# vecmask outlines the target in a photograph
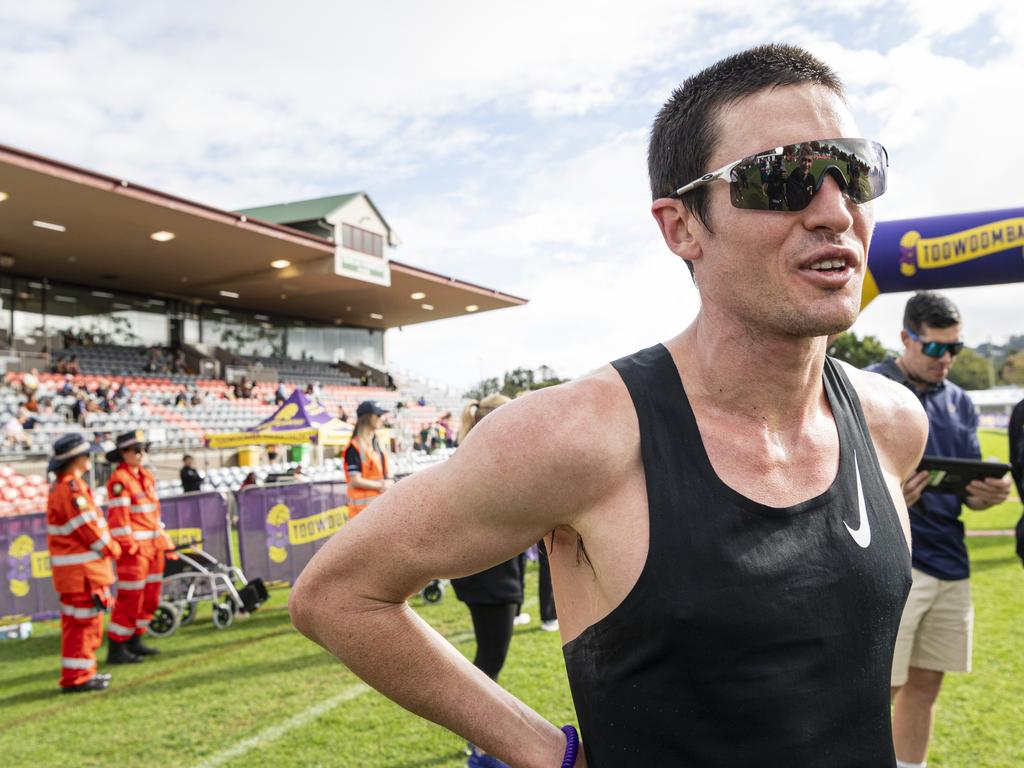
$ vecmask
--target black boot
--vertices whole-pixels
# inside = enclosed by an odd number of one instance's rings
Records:
[[[107,664],[119,664],[136,663],[144,661],[142,657],[132,652],[129,648],[129,642],[115,642],[109,639],[108,644],[108,651]]]
[[[142,642],[142,636],[137,634],[132,637],[128,642],[128,650],[137,656],[142,656],[155,655],[160,653],[159,649],[154,648],[146,645]]]
[[[98,675],[85,682],[77,685],[60,688],[62,693],[92,692],[106,690],[109,684],[109,678],[105,679]]]

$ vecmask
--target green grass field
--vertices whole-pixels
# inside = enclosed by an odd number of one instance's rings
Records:
[[[277,589],[261,610],[223,631],[212,627],[209,606],[202,607],[196,621],[170,638],[154,641],[164,653],[139,665],[113,668],[113,688],[102,694],[63,696],[58,694],[59,623],[37,622],[32,640],[0,642],[0,765],[13,767],[90,766],[274,766],[278,768],[333,766],[360,768],[454,768],[465,764],[461,738],[408,714],[361,684],[349,671],[292,629],[286,609],[287,590]],[[1024,662],[1020,630],[1024,616],[1024,570],[1014,554],[1012,537],[970,537],[976,614],[974,673],[950,676],[942,694],[929,764],[933,768],[1009,768],[1024,765]],[[517,628],[501,683],[552,721],[558,724],[575,721],[558,636],[538,630],[535,568],[528,573],[526,610],[535,616],[532,625]],[[417,605],[421,615],[469,657],[475,647],[468,612],[449,589],[441,604]],[[986,512],[964,512],[970,528],[1011,528],[1021,514],[1021,503],[1012,501]],[[983,436],[983,455],[998,456],[999,436]]]
[[[225,630],[214,629],[206,607],[193,624],[157,643],[164,653],[140,665],[114,668],[113,688],[103,694],[61,696],[56,688],[59,629],[56,622],[36,623],[36,636],[27,642],[0,642],[0,762],[5,766],[124,766],[163,765],[202,767],[270,765],[279,768],[318,766],[413,768],[464,766],[461,738],[409,714],[366,688],[334,659],[292,630],[286,609],[287,590],[273,590],[271,601],[249,618]],[[1020,652],[1020,622],[1024,612],[1024,572],[1008,537],[971,539],[977,620],[973,674],[951,676],[941,699],[930,766],[999,768],[1024,765],[1020,723],[1024,722],[1024,656]],[[557,635],[540,631],[536,621],[536,571],[531,569],[526,587],[534,623],[517,628],[501,683],[555,723],[571,722],[574,716]],[[420,614],[469,657],[474,647],[468,612],[449,590],[441,604],[419,606]]]

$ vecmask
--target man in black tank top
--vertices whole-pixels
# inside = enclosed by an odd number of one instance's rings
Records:
[[[681,334],[572,382],[513,401],[483,422],[448,463],[402,482],[321,548],[294,586],[290,605],[295,625],[396,702],[456,732],[512,767],[763,766],[850,768],[894,766],[889,710],[889,676],[895,634],[911,577],[903,483],[917,465],[928,432],[918,400],[896,384],[825,358],[827,337],[848,328],[857,316],[873,220],[871,202],[885,189],[886,159],[883,147],[860,137],[834,72],[801,48],[769,44],[730,57],[686,80],[661,110],[652,131],[649,158],[654,217],[669,249],[687,264],[702,297],[699,315]],[[574,759],[572,737],[497,686],[415,617],[403,602],[431,578],[464,576],[505,560],[545,535],[568,674],[583,741]],[[804,156],[817,183],[801,203],[776,211],[758,181],[761,166],[777,163],[789,174]],[[518,461],[526,444],[532,461]]]

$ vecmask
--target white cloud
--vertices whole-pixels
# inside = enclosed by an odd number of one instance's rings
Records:
[[[1016,96],[1024,48],[1011,32],[1024,27],[1024,10],[1008,1],[985,0],[955,7],[917,0],[896,4],[865,1],[701,3],[526,2],[508,6],[472,4],[234,2],[145,4],[0,3],[0,141],[216,205],[235,207],[358,189],[369,191],[405,242],[396,258],[531,298],[528,307],[419,326],[392,335],[390,351],[396,363],[464,384],[518,365],[548,365],[572,375],[676,332],[696,312],[696,295],[684,267],[665,250],[648,211],[645,148],[648,126],[662,100],[682,78],[717,57],[769,38],[802,43],[834,65],[849,85],[851,104],[866,131],[886,142],[892,157],[891,191],[877,203],[878,217],[887,219],[1022,205],[1016,174],[1002,172],[994,159],[1015,156],[1024,105]],[[958,291],[969,340],[1019,331],[1017,286]],[[990,15],[1001,55],[979,64],[954,58],[943,41]],[[883,335],[898,327],[905,296],[876,299],[856,326]],[[886,46],[858,36],[858,26],[821,20],[859,11],[866,21],[885,20]]]

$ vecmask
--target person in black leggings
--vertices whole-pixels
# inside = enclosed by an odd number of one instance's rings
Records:
[[[467,604],[472,618],[477,646],[473,664],[496,682],[505,661],[512,637],[515,618],[524,599],[523,581],[525,555],[519,555],[484,571],[462,578],[453,579],[451,583],[458,598]],[[490,412],[510,400],[505,395],[493,394],[480,401],[471,401],[463,412],[460,433],[460,443],[473,427]],[[507,768],[506,764],[483,752],[471,744],[467,744],[468,755],[467,768]]]

